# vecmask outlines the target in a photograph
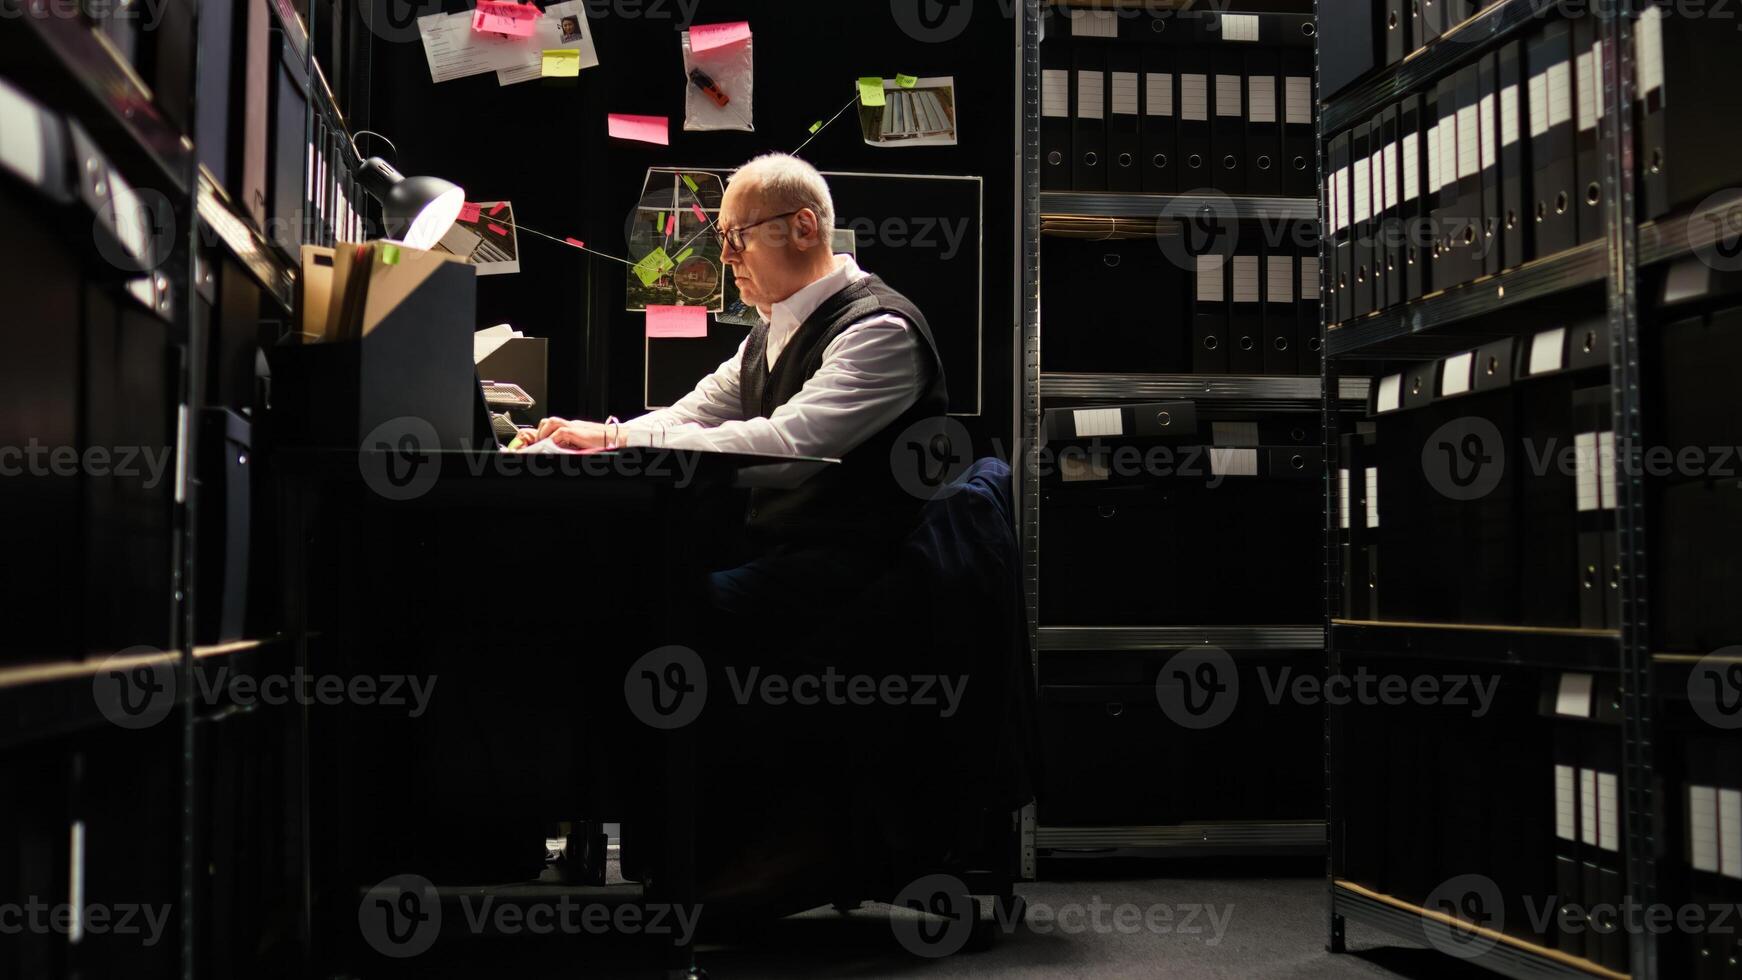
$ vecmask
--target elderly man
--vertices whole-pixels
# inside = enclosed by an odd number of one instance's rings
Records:
[[[811,165],[786,154],[769,154],[752,160],[731,176],[718,219],[723,261],[731,268],[742,296],[762,317],[736,353],[674,405],[619,424],[549,418],[526,436],[575,450],[632,446],[835,457],[843,462],[794,488],[752,490],[746,521],[753,556],[747,564],[712,576],[713,606],[731,620],[754,621],[775,602],[785,612],[818,610],[830,600],[875,576],[892,546],[914,525],[922,501],[900,486],[890,462],[896,439],[915,424],[944,415],[947,395],[941,361],[925,318],[909,300],[829,247],[836,214],[827,183]]]

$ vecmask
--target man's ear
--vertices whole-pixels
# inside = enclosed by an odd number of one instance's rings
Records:
[[[795,231],[795,242],[801,250],[806,250],[823,243],[820,233],[820,222],[815,212],[808,208],[804,208],[794,215]]]

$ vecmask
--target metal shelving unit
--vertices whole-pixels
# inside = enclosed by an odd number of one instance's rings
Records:
[[[1204,645],[1241,650],[1282,650],[1307,651],[1323,649],[1325,630],[1318,624],[1269,626],[1063,626],[1041,627],[1039,631],[1040,650],[1055,652],[1171,650]]]
[[[1321,401],[1320,378],[1309,376],[1268,376],[1086,373],[1076,372],[1043,372],[1038,382],[1042,399],[1074,398],[1108,400],[1131,399],[1206,399],[1215,401],[1222,407],[1275,411],[1316,411]],[[1353,408],[1366,404],[1370,382],[1365,376],[1341,379],[1338,397]]]
[[[1633,133],[1632,3],[1588,10],[1599,17],[1603,83],[1599,138],[1603,151],[1607,238],[1386,311],[1326,329],[1326,384],[1334,383],[1343,362],[1382,358],[1425,359],[1466,349],[1514,326],[1503,318],[1476,327],[1472,318],[1582,288],[1602,289],[1611,329],[1611,399],[1615,439],[1622,445],[1640,445],[1639,348],[1636,278],[1638,266],[1684,254],[1701,243],[1691,242],[1685,215],[1635,227]],[[1344,657],[1376,656],[1475,661],[1495,665],[1619,673],[1622,696],[1622,781],[1626,895],[1645,906],[1655,901],[1657,832],[1652,786],[1652,658],[1648,649],[1644,490],[1641,477],[1617,458],[1617,531],[1621,564],[1621,627],[1617,630],[1552,629],[1480,624],[1357,622],[1340,619],[1336,488],[1326,480],[1326,663],[1328,672],[1341,673]],[[1629,974],[1622,974],[1554,949],[1473,925],[1342,879],[1334,848],[1327,856],[1327,928],[1329,949],[1343,951],[1345,922],[1357,921],[1417,943],[1437,925],[1459,937],[1460,955],[1481,966],[1512,977],[1587,976],[1657,978],[1657,936],[1649,929],[1631,934]],[[1554,10],[1545,0],[1500,0],[1409,57],[1322,105],[1318,137],[1321,185],[1325,139],[1398,96],[1436,79]],[[1344,736],[1336,707],[1326,707],[1327,823],[1334,841],[1341,831],[1341,804],[1332,791]],[[1336,460],[1338,411],[1328,399],[1324,407],[1327,460]]]
[[[1089,217],[1182,220],[1195,217],[1212,218],[1219,220],[1253,220],[1306,221],[1315,218],[1315,199],[1223,194],[1219,193],[1171,194],[1048,191],[1040,194],[1040,206],[1043,217]]]

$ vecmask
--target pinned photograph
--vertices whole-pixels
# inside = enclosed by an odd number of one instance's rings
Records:
[[[862,99],[858,109],[863,138],[868,145],[882,147],[957,146],[958,138],[953,76],[883,79],[883,105],[867,105],[868,99]],[[872,95],[877,91],[874,81],[866,79]]]

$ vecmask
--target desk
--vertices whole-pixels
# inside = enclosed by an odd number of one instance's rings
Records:
[[[647,651],[673,644],[695,647],[696,617],[706,563],[707,521],[725,516],[719,492],[774,464],[794,480],[835,460],[658,450],[555,456],[469,452],[386,453],[301,450],[280,452],[271,461],[281,499],[283,616],[301,669],[313,677],[387,675],[410,666],[429,675],[431,719],[427,725],[356,703],[301,706],[309,763],[302,808],[308,837],[304,914],[316,970],[384,964],[358,938],[358,899],[376,883],[414,871],[387,858],[408,824],[400,789],[430,801],[422,815],[437,823],[488,793],[489,807],[514,814],[533,808],[548,821],[578,817],[512,771],[522,765],[544,779],[549,723],[561,743],[571,726],[612,733],[612,755],[630,742],[655,746],[661,760],[664,870],[640,897],[644,903],[691,909],[694,904],[694,739],[689,726],[662,731],[632,722],[624,693],[625,667]],[[682,975],[694,970],[691,942],[672,941],[667,967]],[[454,735],[458,716],[473,725],[478,743]],[[478,881],[434,881],[433,894]],[[514,615],[515,605],[531,600],[539,607],[531,616]],[[591,799],[586,786],[558,796]],[[504,757],[490,754],[501,742],[512,747]],[[482,715],[452,710],[486,704]]]

